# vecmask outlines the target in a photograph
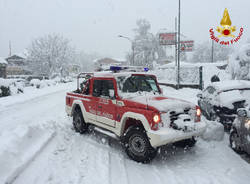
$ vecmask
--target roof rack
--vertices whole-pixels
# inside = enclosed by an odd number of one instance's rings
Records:
[[[79,73],[77,77],[77,89],[78,91],[80,86],[79,83],[79,78],[85,78],[86,80],[90,78],[94,75],[94,73],[88,72],[81,72],[83,73]]]

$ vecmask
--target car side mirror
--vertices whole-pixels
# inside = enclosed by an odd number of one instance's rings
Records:
[[[198,93],[197,96],[198,98],[202,98],[202,94],[200,93]]]
[[[237,113],[239,117],[246,117],[247,115],[247,111],[245,109],[241,108],[237,110]]]
[[[161,94],[163,94],[164,90],[163,88],[160,88]]]
[[[112,99],[116,98],[115,97],[115,93],[114,89],[109,89],[109,97]]]

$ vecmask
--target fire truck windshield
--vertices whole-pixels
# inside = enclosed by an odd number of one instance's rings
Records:
[[[117,78],[119,79],[117,81],[119,89],[119,90],[124,93],[128,93],[145,92],[154,92],[160,93],[160,91],[157,85],[155,78],[151,77],[153,76],[143,75],[133,75],[129,77],[122,76]]]

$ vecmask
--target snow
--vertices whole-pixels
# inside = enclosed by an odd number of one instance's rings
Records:
[[[240,48],[240,49],[235,50],[235,53],[232,54],[229,60],[229,69],[228,67],[232,79],[239,79],[250,80],[250,44],[248,43],[246,44],[242,44]]]
[[[245,44],[242,46],[241,47],[239,50],[238,54],[240,58],[241,61],[242,59],[242,61],[250,63],[250,52],[249,54],[250,48],[250,44],[248,43],[249,44]]]
[[[209,121],[204,118],[202,118],[202,121],[206,121],[207,126],[206,129],[206,130],[202,136],[203,139],[207,141],[222,141],[224,137],[224,126],[220,123],[216,121]]]
[[[17,103],[23,103],[30,100],[38,98],[41,96],[43,96],[49,94],[57,93],[61,91],[64,91],[65,89],[69,84],[67,82],[66,84],[62,84],[53,86],[48,88],[39,89],[32,87],[28,87],[24,88],[24,92],[25,93],[12,96],[9,96],[0,98],[0,111],[5,108],[9,106],[11,106]],[[71,87],[73,86],[76,87],[76,84],[74,83],[70,83]]]
[[[38,89],[40,86],[40,80],[38,79],[32,79],[30,82],[30,83],[32,86],[36,86]]]
[[[224,107],[224,106],[229,108],[232,109],[234,108],[233,103],[236,102],[245,100],[245,98],[241,95],[239,90],[235,90],[231,91],[223,92],[219,94],[219,98],[217,100],[219,101],[219,105],[222,107]]]
[[[6,182],[11,183],[14,179],[32,160],[42,149],[46,144],[52,137],[54,135],[52,131],[44,130],[46,129],[41,129],[34,127],[29,127],[21,126],[16,128],[9,134],[11,132],[3,132],[1,142],[0,140],[0,145],[2,145],[0,149],[0,161],[1,165],[0,170],[0,183]]]
[[[235,108],[234,107],[232,103],[245,100],[249,105],[250,101],[250,81],[236,80],[224,80],[226,81],[214,82],[209,84],[209,86],[213,86],[216,90],[218,94],[213,95],[214,99],[211,100],[213,100],[213,104],[217,104],[217,105],[222,107],[225,106],[231,109]],[[207,95],[211,95],[209,94],[207,93]]]
[[[118,182],[122,184],[133,183],[142,183],[146,184],[157,183],[161,184],[166,183],[172,184],[179,183],[192,184],[197,183],[212,184],[233,184],[237,183],[244,184],[248,184],[250,179],[250,165],[246,162],[228,146],[229,142],[228,135],[225,135],[222,141],[218,141],[198,139],[196,146],[191,149],[181,149],[168,146],[162,148],[156,158],[149,164],[139,164],[129,159],[122,148],[118,141],[95,134],[80,135],[72,130],[72,118],[66,116],[65,109],[65,95],[67,91],[73,91],[76,87],[76,82],[53,86],[48,88],[37,89],[32,87],[26,89],[25,93],[8,97],[0,98],[0,115],[1,119],[0,126],[0,183],[27,184],[37,184],[78,183],[113,184]],[[168,87],[164,87],[164,93],[170,96],[197,103],[196,94],[200,91],[193,89],[186,89],[176,90]]]
[[[5,59],[0,57],[0,64],[6,64],[7,66],[8,63]]]
[[[145,95],[141,94],[136,97],[130,98],[130,100],[141,103],[143,104],[152,106],[162,112],[167,112],[171,110],[173,110],[177,112],[183,112],[183,110],[188,108],[192,108],[193,105],[191,103],[173,98],[167,97],[169,98],[164,97],[160,95],[151,95],[153,96]],[[193,108],[195,108],[194,106]]]
[[[250,90],[250,81],[238,80],[222,80],[224,81],[216,82],[212,82],[214,83],[210,84],[220,91],[225,91],[235,89],[244,89],[249,88]]]
[[[181,62],[181,66],[180,64],[181,70],[180,75],[182,84],[199,84],[199,69],[198,69],[201,65],[203,68],[203,75],[204,87],[205,87],[210,83],[212,76],[217,75],[220,79],[222,81],[231,79],[231,77],[227,70],[221,70],[216,66],[222,66],[228,63],[223,62],[211,63],[193,63]],[[175,84],[176,82],[176,72],[174,71],[175,63],[171,63],[163,65],[160,68],[155,71],[152,71],[152,73],[156,74],[159,81],[159,82],[164,83],[170,83]]]
[[[0,86],[9,87],[7,86],[11,85],[12,82],[13,84],[13,80],[9,79],[6,79],[0,78]]]

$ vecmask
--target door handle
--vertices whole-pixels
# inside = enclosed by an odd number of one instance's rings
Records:
[[[98,105],[98,108],[102,108],[102,106],[100,105]]]

